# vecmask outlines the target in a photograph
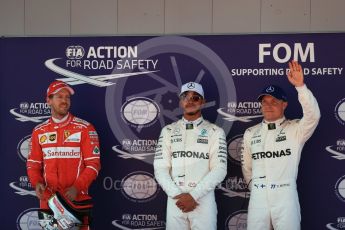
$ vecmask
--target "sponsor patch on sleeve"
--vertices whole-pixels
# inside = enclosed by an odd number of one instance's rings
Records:
[[[91,139],[95,139],[98,140],[98,135],[96,131],[89,131],[89,136]]]
[[[97,154],[96,155],[100,154],[100,151],[98,146],[95,146],[93,150],[93,154]]]

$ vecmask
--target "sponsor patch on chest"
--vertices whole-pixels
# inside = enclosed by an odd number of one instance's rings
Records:
[[[171,144],[172,143],[182,142],[182,138],[172,138],[171,140]]]
[[[204,138],[198,138],[197,141],[197,143],[206,144],[208,144],[208,139]]]
[[[253,145],[261,143],[261,139],[252,139],[251,141],[251,145]]]
[[[54,132],[49,132],[41,134],[38,135],[38,137],[40,145],[45,144],[57,143],[57,133],[56,131]]]
[[[65,130],[64,133],[64,142],[72,142],[79,143],[81,140],[81,132],[77,132],[69,130]]]
[[[42,148],[43,154],[43,159],[48,160],[48,159],[69,158],[80,158],[81,154],[80,151],[80,147],[49,147],[47,148]]]
[[[286,140],[286,136],[279,136],[276,138],[276,142],[286,141],[284,140]]]
[[[278,150],[272,151],[260,152],[252,153],[252,158],[253,160],[257,160],[267,158],[265,159],[273,158],[277,158],[289,156],[291,155],[291,149],[289,148],[287,149]]]

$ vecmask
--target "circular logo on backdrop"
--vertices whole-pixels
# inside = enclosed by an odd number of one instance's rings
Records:
[[[18,216],[16,221],[18,230],[40,230],[43,228],[39,225],[38,218],[38,211],[39,209],[32,208],[24,211]]]
[[[158,105],[152,100],[148,98],[144,97],[138,97],[130,99],[123,104],[121,108],[122,118],[129,124],[133,125],[137,127],[147,127],[151,125],[155,122],[156,122],[160,112]]]
[[[26,162],[30,149],[31,135],[28,135],[21,139],[17,146],[17,152],[21,160],[22,160]]]
[[[207,102],[203,108],[203,115],[213,122],[222,127],[227,134],[232,126],[232,122],[224,120],[222,116],[214,113],[219,107],[224,107],[228,101],[236,101],[236,90],[229,70],[227,66],[219,56],[212,50],[203,44],[195,40],[189,38],[176,36],[164,36],[151,38],[137,45],[138,49],[138,59],[150,61],[154,60],[156,64],[155,72],[140,75],[135,77],[119,78],[111,80],[115,84],[111,87],[106,87],[105,104],[107,117],[109,125],[114,135],[119,142],[125,139],[135,140],[148,139],[158,139],[160,132],[164,126],[178,120],[182,117],[183,112],[179,107],[179,95],[182,85],[187,82],[196,82],[203,85]],[[114,68],[113,74],[127,73],[128,70],[118,68]],[[152,158],[143,158],[142,160],[152,164]],[[137,68],[129,71],[134,72],[143,71]],[[126,61],[131,62],[132,58],[126,58]],[[135,154],[135,152],[130,152],[130,154]]]
[[[345,202],[345,175],[343,175],[343,176],[339,178],[335,185],[335,192],[337,196],[341,201]]]
[[[343,125],[345,125],[345,98],[344,98],[338,102],[335,108],[335,116],[338,121]]]
[[[241,163],[241,153],[243,149],[243,135],[236,135],[238,136],[234,136],[228,143],[228,152],[230,161],[231,161],[236,164],[240,165]]]
[[[78,45],[76,46],[69,46],[67,47],[65,53],[66,51],[66,57],[69,59],[80,59],[84,57],[85,53],[85,51],[83,47]]]
[[[158,188],[159,188],[156,181],[153,176],[150,173],[142,171],[137,171],[127,175],[121,182],[122,192],[125,197],[134,202],[146,202],[150,201],[155,198],[158,193]]]
[[[231,214],[227,219],[225,223],[226,223],[225,229],[232,230],[246,230],[247,228],[247,210],[240,210]]]

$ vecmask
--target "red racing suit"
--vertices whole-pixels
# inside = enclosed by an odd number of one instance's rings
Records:
[[[31,138],[31,145],[27,163],[27,171],[30,181],[35,189],[37,183],[41,183],[46,186],[44,197],[40,202],[40,208],[45,209],[49,209],[47,201],[50,196],[57,191],[64,194],[66,189],[74,185],[78,192],[76,200],[83,200],[89,198],[88,189],[91,183],[97,176],[100,169],[100,156],[99,141],[97,133],[93,126],[89,123],[70,114],[69,113],[67,119],[60,123],[55,123],[52,118],[34,128]]]

